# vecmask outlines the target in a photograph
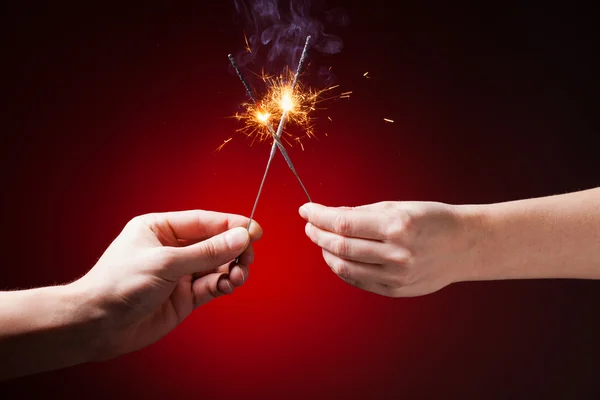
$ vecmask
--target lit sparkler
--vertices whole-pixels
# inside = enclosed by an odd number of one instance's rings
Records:
[[[238,67],[233,57],[229,55],[230,60],[253,102],[254,109],[249,111],[251,111],[249,121],[255,121],[259,124],[266,127],[268,132],[273,139],[273,143],[268,161],[250,217],[247,229],[249,229],[273,158],[278,147],[290,168],[299,181],[310,202],[313,202],[292,164],[287,153],[280,140],[288,115],[296,116],[298,115],[303,116],[297,109],[298,105],[303,103],[297,101],[294,97],[294,90],[298,82],[298,78],[304,67],[308,47],[311,37],[308,35],[300,60],[296,73],[290,86],[280,86],[282,90],[276,90],[278,85],[271,85],[270,96],[267,96],[267,100],[261,104],[257,100]],[[277,131],[274,131],[269,119],[281,113],[280,122]]]
[[[286,125],[290,123],[302,129],[305,136],[309,138],[314,137],[312,113],[318,109],[320,103],[336,98],[350,98],[351,91],[327,97],[325,94],[339,87],[339,85],[331,86],[321,90],[307,88],[298,81],[294,90],[291,84],[295,75],[288,69],[286,73],[277,77],[261,75],[261,79],[269,90],[259,102],[246,83],[244,83],[252,101],[242,105],[245,111],[234,116],[244,124],[238,131],[253,139],[252,143],[257,140],[261,142],[272,138],[277,142],[276,132],[270,122],[280,120],[284,113],[286,113]],[[284,130],[281,140],[292,146],[291,139],[297,142],[298,136]],[[238,76],[245,82],[244,78],[235,63],[234,59],[230,57],[231,62],[238,72]],[[281,149],[280,142],[276,145]]]
[[[298,65],[297,70],[291,85],[288,90],[281,91],[281,107],[283,110],[278,128],[274,136],[274,141],[267,164],[251,214],[248,226],[249,229],[264,183],[276,151],[276,140],[280,138],[287,119],[291,111],[295,111],[295,105],[293,98],[294,90],[298,82],[298,78],[304,67],[308,47],[311,37],[308,36]],[[307,193],[310,203],[312,201]],[[296,112],[292,112],[292,116],[296,114]]]
[[[308,36],[296,70],[294,74],[288,68],[285,73],[277,77],[267,76],[263,73],[261,77],[268,89],[266,95],[259,101],[246,80],[232,55],[228,56],[231,63],[249,95],[251,102],[243,105],[246,112],[234,115],[237,119],[243,122],[244,126],[238,130],[255,140],[264,141],[272,137],[273,141],[269,158],[253,207],[248,225],[248,229],[253,218],[271,163],[278,148],[292,171],[298,180],[310,202],[312,201],[305,187],[295,169],[283,144],[282,140],[292,145],[288,138],[298,143],[304,151],[300,136],[295,136],[284,129],[287,124],[292,123],[302,128],[307,138],[314,136],[311,113],[316,110],[319,103],[335,98],[349,98],[352,91],[345,92],[340,95],[324,98],[323,94],[340,86],[338,85],[332,86],[322,90],[316,90],[304,87],[299,80],[305,65],[307,52],[311,37]],[[271,121],[279,121],[276,131]],[[219,148],[223,147],[227,143],[223,143]]]
[[[294,166],[285,148],[271,125],[270,120],[272,113],[269,109],[261,106],[254,95],[252,90],[240,70],[231,53],[228,57],[231,63],[245,87],[247,92],[253,103],[254,110],[250,113],[251,117],[249,119],[265,127],[272,136],[274,140],[274,142],[280,150],[288,166],[292,171],[298,180],[309,200],[311,199],[306,189],[294,167]],[[281,108],[286,109],[290,109],[294,107],[291,99],[286,98],[281,100]],[[221,147],[227,143],[227,140]]]

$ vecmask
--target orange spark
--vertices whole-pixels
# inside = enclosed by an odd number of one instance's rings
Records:
[[[217,152],[221,150],[226,144],[232,140],[231,136],[230,138],[229,138],[223,142],[224,143],[220,145],[215,151]]]
[[[250,46],[246,35],[244,31],[245,48],[246,51],[250,53],[252,53],[252,50]]]

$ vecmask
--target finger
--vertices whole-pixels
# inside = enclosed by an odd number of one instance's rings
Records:
[[[357,209],[347,209],[328,207],[314,203],[307,203],[302,206],[299,211],[300,215],[309,222],[322,229],[345,236],[369,239],[380,240],[385,239],[384,229],[388,221],[383,214]]]
[[[192,284],[192,290],[194,294],[194,308],[198,307],[209,302],[209,301],[221,296],[233,293],[234,287],[228,278],[226,274],[212,273],[195,280]]]
[[[234,289],[234,287],[232,283],[231,282],[229,275],[225,274],[222,274],[217,281],[217,291],[220,293],[225,294],[229,294],[233,293]]]
[[[354,238],[345,237],[319,228],[308,222],[305,227],[306,234],[314,244],[341,258],[371,264],[383,264],[385,260],[384,255],[387,251],[386,245],[379,241]]]
[[[255,257],[255,254],[252,245],[249,245],[239,257],[239,264],[249,267],[254,261]]]
[[[249,269],[245,266],[241,264],[233,265],[229,274],[229,278],[234,287],[239,287],[243,285],[247,281],[249,273]]]
[[[215,272],[226,274],[231,273],[232,268],[235,266],[234,261],[236,260],[227,260],[229,261],[221,265],[214,270],[206,271],[202,273],[197,272],[193,273],[193,278],[197,279],[202,276]],[[252,246],[253,245],[249,245],[239,257],[239,264],[247,268],[253,263],[254,259],[254,252]]]
[[[343,259],[324,249],[322,251],[324,260],[334,273],[347,282],[354,284],[359,284],[371,286],[385,279],[385,274],[383,270],[375,265],[362,263],[350,260]]]
[[[172,273],[183,275],[197,273],[197,275],[210,272],[238,257],[246,250],[250,243],[250,238],[248,232],[244,227],[237,227],[195,244],[184,247],[166,247],[160,248],[169,255],[165,266]]]
[[[201,210],[188,210],[182,211],[147,214],[140,217],[156,230],[157,236],[166,235],[177,240],[190,241],[201,241],[231,229],[238,227],[248,227],[249,218],[240,215]],[[249,231],[252,242],[262,238],[262,229],[256,221],[252,220]]]
[[[254,251],[252,245],[249,245],[247,249],[241,254],[238,260],[238,262],[236,265],[235,260],[230,264],[229,269],[230,278],[234,286],[238,287],[242,285],[248,279],[249,271],[249,266],[253,263],[254,259]]]

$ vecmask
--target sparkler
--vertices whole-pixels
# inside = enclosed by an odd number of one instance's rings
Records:
[[[298,78],[304,67],[308,47],[311,37],[308,36],[303,50],[301,56],[292,84],[288,93],[283,95],[287,97],[283,99],[282,104],[284,108],[277,131],[274,136],[274,140],[280,138],[287,119],[287,117],[292,105],[292,100],[291,96],[298,82]],[[259,199],[274,156],[276,151],[276,142],[275,140],[271,148],[270,154],[260,186],[250,217],[248,228],[249,229]],[[312,201],[305,188],[304,189],[310,202]]]
[[[288,166],[298,180],[308,198],[311,199],[295,168],[285,148],[268,120],[271,115],[261,107],[252,90],[242,73],[233,56],[229,53],[228,57],[237,74],[244,86],[248,95],[257,109],[256,116],[259,122],[264,124],[273,138],[275,143],[281,152]],[[226,141],[223,145],[227,143]]]
[[[273,141],[269,157],[257,195],[250,216],[247,228],[249,230],[260,196],[274,156],[278,148],[284,157],[288,165],[298,180],[310,202],[313,202],[309,194],[296,171],[280,139],[285,125],[292,112],[297,104],[294,99],[294,90],[298,83],[298,79],[303,70],[311,37],[308,36],[305,43],[296,72],[294,75],[292,83],[288,86],[283,84],[274,86],[280,86],[282,90],[277,90],[272,93],[271,100],[278,106],[271,110],[268,104],[261,105],[255,97],[253,92],[236,63],[232,55],[228,56],[230,61],[243,84],[255,107],[255,113],[252,117],[251,121],[253,124],[258,123],[265,126]],[[275,113],[281,108],[281,118],[276,132],[269,121],[272,111]],[[319,93],[309,96],[315,103]],[[301,118],[306,117],[307,113],[298,113],[297,117]],[[311,105],[309,108],[314,109]]]

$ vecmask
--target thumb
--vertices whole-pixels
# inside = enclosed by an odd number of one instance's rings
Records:
[[[207,273],[234,259],[243,253],[250,243],[250,236],[248,231],[242,227],[237,227],[205,240],[185,247],[175,248],[175,256],[172,266],[178,272],[183,275],[197,273]]]

